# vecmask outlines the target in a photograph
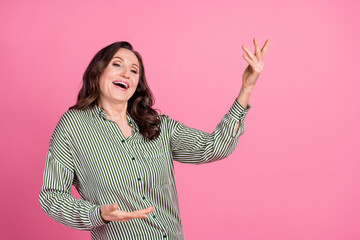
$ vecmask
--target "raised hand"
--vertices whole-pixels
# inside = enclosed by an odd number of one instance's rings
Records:
[[[253,89],[258,78],[264,67],[263,59],[268,47],[270,40],[268,38],[261,50],[260,49],[259,43],[255,37],[254,40],[255,50],[255,54],[254,54],[247,48],[243,45],[242,46],[243,49],[246,53],[243,54],[244,59],[249,63],[248,67],[245,70],[242,77],[242,87],[248,89],[252,90]]]
[[[119,211],[119,206],[116,202],[112,204],[104,205],[100,207],[101,217],[106,221],[116,221],[125,222],[135,218],[147,218],[147,214],[148,214],[154,211],[154,208],[151,206],[145,209],[137,210],[132,212],[128,212],[120,210]]]
[[[255,54],[252,53],[249,49],[242,45],[243,50],[246,52],[243,56],[244,58],[249,64],[245,70],[242,77],[242,85],[238,96],[236,99],[239,104],[245,108],[247,108],[249,99],[254,88],[256,82],[258,78],[264,67],[263,59],[268,47],[269,43],[270,43],[270,39],[267,40],[261,50],[258,42],[256,38],[254,38]],[[235,134],[237,130],[240,125],[240,120],[235,129]]]

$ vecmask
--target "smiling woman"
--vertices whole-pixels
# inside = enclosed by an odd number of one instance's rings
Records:
[[[86,70],[83,77],[83,85],[78,95],[78,99],[76,104],[68,109],[74,109],[83,110],[87,108],[91,108],[97,105],[106,110],[107,116],[120,125],[124,125],[127,113],[137,122],[141,134],[145,136],[148,140],[156,139],[160,133],[158,126],[160,122],[158,113],[152,107],[155,102],[151,91],[146,80],[144,67],[141,55],[136,51],[134,51],[132,45],[127,42],[124,41],[120,42],[116,42],[100,50],[93,58]],[[121,87],[121,84],[127,85],[127,88]],[[119,114],[118,109],[122,110]]]
[[[91,239],[160,239],[183,240],[184,236],[181,219],[176,188],[173,161],[194,164],[210,163],[227,157],[235,150],[240,136],[244,133],[245,127],[244,120],[250,108],[248,100],[259,73],[263,66],[257,47],[255,56],[249,53],[249,67],[245,70],[242,89],[230,108],[211,134],[186,126],[164,114],[160,115],[152,108],[154,101],[146,81],[144,67],[141,57],[128,42],[116,42],[100,50],[91,61],[83,76],[83,85],[78,95],[77,103],[61,116],[51,137],[43,177],[43,185],[39,194],[40,204],[45,213],[58,222],[75,229],[91,231]],[[71,193],[71,185],[75,186],[81,197],[77,200]]]

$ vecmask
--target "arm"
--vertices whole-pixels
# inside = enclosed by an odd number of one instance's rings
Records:
[[[65,125],[64,117],[62,117],[57,125],[51,138],[43,176],[43,184],[39,194],[39,201],[42,208],[46,214],[56,221],[69,227],[77,229],[90,231],[95,227],[106,224],[101,217],[100,212],[100,206],[91,203],[82,199],[76,199],[71,193],[71,188],[74,177],[74,170],[71,152],[69,145],[68,136]]]
[[[235,149],[238,143],[239,137],[243,134],[245,129],[244,122],[245,117],[251,106],[248,104],[246,109],[243,107],[235,100],[230,109],[225,115],[215,129],[211,134],[192,128],[186,126],[178,121],[168,118],[168,122],[171,132],[170,142],[172,151],[173,159],[180,162],[185,163],[199,164],[211,162],[222,159],[230,155]],[[240,124],[238,129],[235,128],[239,122]]]
[[[252,92],[252,89],[249,89],[242,87],[238,96],[236,100],[241,106],[247,106],[248,104],[248,102]],[[235,129],[235,133],[237,131],[240,125],[240,121],[239,121]]]
[[[268,39],[261,50],[258,42],[256,38],[254,38],[255,54],[251,53],[244,45],[242,46],[246,54],[242,55],[249,64],[245,70],[242,77],[242,86],[239,95],[228,112],[217,126],[214,132],[210,134],[188,127],[183,124],[171,119],[170,120],[171,128],[173,128],[171,136],[171,144],[173,159],[181,162],[199,164],[219,160],[226,157],[232,153],[237,145],[239,137],[244,131],[244,119],[250,107],[248,103],[251,94],[257,81],[259,76],[262,71],[264,66],[263,59],[269,45],[270,39]],[[247,106],[246,109],[242,106]]]
[[[253,39],[255,47],[255,55],[251,51],[243,45],[242,47],[246,54],[243,54],[244,59],[249,63],[243,74],[242,79],[242,86],[238,97],[237,98],[238,103],[243,106],[247,105],[251,94],[253,90],[258,78],[264,67],[263,58],[266,53],[268,46],[270,42],[270,39],[268,39],[260,51],[259,41],[255,38]],[[240,121],[236,128],[237,130],[240,125]]]

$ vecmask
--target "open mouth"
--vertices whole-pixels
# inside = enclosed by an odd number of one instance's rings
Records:
[[[129,87],[130,86],[126,83],[118,81],[114,81],[113,84],[120,87],[124,89],[128,89]]]

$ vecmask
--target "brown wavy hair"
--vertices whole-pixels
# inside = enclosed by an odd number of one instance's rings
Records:
[[[160,121],[159,114],[152,107],[155,102],[152,92],[149,87],[146,80],[144,67],[141,55],[138,52],[133,50],[133,46],[127,41],[120,41],[111,44],[105,47],[98,52],[95,55],[88,66],[83,75],[83,84],[78,94],[77,103],[69,108],[70,111],[72,109],[83,110],[94,107],[98,102],[100,94],[99,79],[100,76],[115,54],[121,47],[132,51],[136,56],[139,62],[139,83],[133,95],[128,101],[127,111],[139,127],[139,132],[148,140],[154,140],[160,135]]]

